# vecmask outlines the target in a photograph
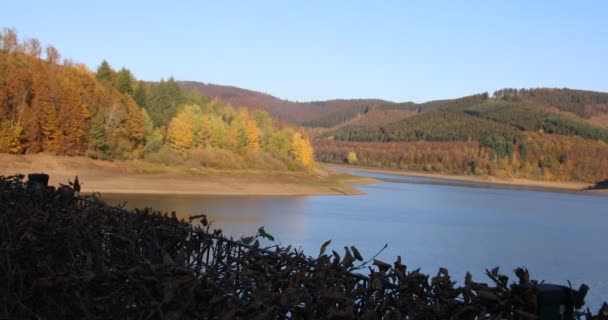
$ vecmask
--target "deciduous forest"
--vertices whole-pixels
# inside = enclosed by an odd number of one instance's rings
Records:
[[[96,71],[89,70],[86,66],[61,57],[58,50],[50,45],[43,47],[38,39],[19,40],[17,33],[11,29],[4,29],[0,35],[0,152],[19,154],[45,152],[59,155],[86,156],[97,159],[140,159],[168,165],[180,165],[235,169],[254,168],[281,170],[310,169],[313,164],[313,151],[308,139],[299,131],[274,119],[265,111],[250,111],[244,106],[237,108],[215,99],[206,98],[194,91],[184,91],[172,77],[158,82],[138,81],[126,66],[116,70],[106,61],[102,61]]]

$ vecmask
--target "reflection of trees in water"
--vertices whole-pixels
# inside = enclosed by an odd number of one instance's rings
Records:
[[[192,215],[205,213],[216,227],[223,229],[225,234],[236,238],[255,234],[259,227],[264,226],[276,239],[275,243],[290,244],[301,247],[304,237],[304,233],[307,225],[306,216],[308,209],[309,197],[301,196],[290,197],[282,196],[249,196],[183,195],[108,194],[103,196],[104,201],[116,205],[126,203],[127,208],[135,208],[152,207],[159,211],[176,212],[178,218],[185,219]]]
[[[220,228],[224,229],[225,233],[237,237],[244,235],[253,235],[261,225],[276,238],[275,243],[301,245],[306,227],[307,197],[244,197],[228,196],[214,199],[212,203],[206,203],[202,205]]]

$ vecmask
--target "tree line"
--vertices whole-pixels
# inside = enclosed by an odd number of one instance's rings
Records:
[[[536,89],[524,89],[507,88],[495,91],[493,95],[495,99],[507,101],[524,101],[529,103],[538,105],[551,106],[563,111],[572,113],[582,118],[589,118],[596,115],[604,113],[608,113],[608,93],[579,90],[567,89],[540,88]]]
[[[524,178],[547,180],[596,182],[606,180],[608,172],[608,145],[603,141],[584,139],[580,137],[529,133],[525,133],[516,144],[505,141],[503,136],[492,136],[485,142],[489,147],[477,141],[421,141],[399,142],[352,142],[332,140],[327,138],[314,140],[315,152],[319,161],[334,163],[346,163],[369,166],[466,175],[489,175],[501,177]]]

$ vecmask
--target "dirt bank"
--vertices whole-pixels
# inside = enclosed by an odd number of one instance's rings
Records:
[[[46,173],[50,175],[50,184],[66,183],[77,175],[82,185],[82,192],[158,194],[190,194],[223,195],[326,195],[362,194],[353,185],[373,182],[373,180],[332,172],[318,172],[314,174],[299,172],[272,172],[249,170],[218,170],[198,168],[169,167],[138,161],[108,161],[94,160],[83,157],[64,157],[45,154],[23,155],[0,154],[0,175],[36,173]]]

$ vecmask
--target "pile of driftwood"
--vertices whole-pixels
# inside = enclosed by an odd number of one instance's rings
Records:
[[[329,242],[323,245],[317,257],[311,257],[289,247],[260,247],[259,237],[272,238],[262,227],[256,236],[234,240],[223,237],[220,230],[212,230],[204,214],[194,217],[195,225],[149,209],[129,211],[109,206],[101,202],[76,196],[73,186],[51,187],[24,184],[22,176],[0,177],[0,319],[39,318],[242,319],[532,319],[551,317],[555,310],[570,318],[608,319],[608,305],[604,305],[596,316],[580,311],[588,287],[583,286],[578,290],[530,281],[527,269],[516,269],[517,283],[511,283],[498,269],[488,270],[489,284],[475,282],[469,273],[459,287],[446,270],[441,268],[435,276],[426,275],[417,270],[410,270],[398,259],[392,265],[375,259],[366,262],[355,247],[345,248],[343,253],[326,253]],[[561,309],[548,308],[557,302],[561,303]]]

